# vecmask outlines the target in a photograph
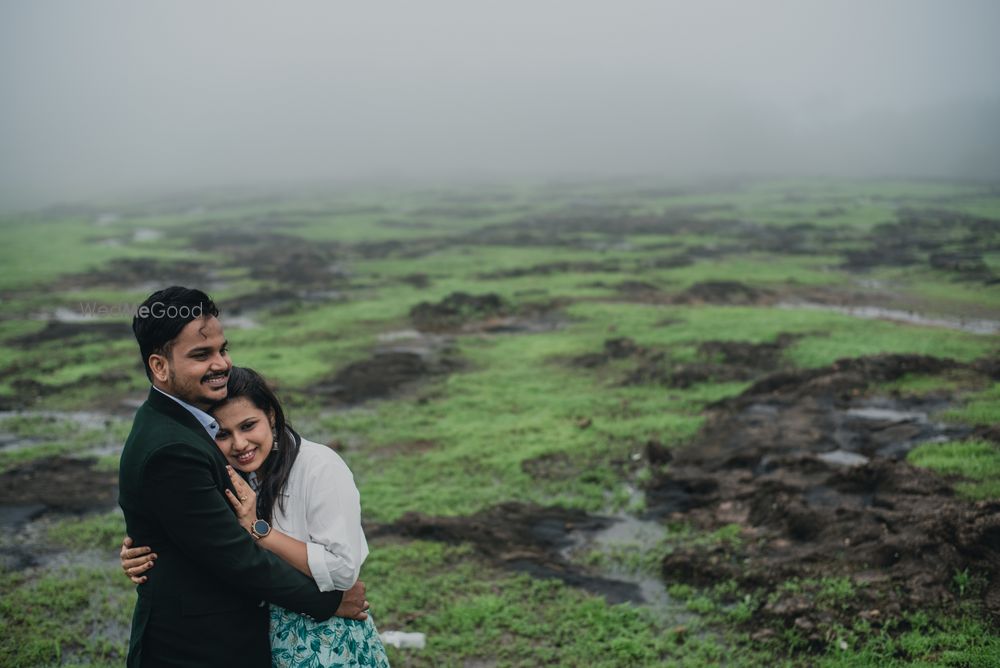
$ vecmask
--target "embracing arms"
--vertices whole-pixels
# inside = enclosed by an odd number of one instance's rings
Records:
[[[312,580],[293,570],[280,560],[255,546],[252,538],[235,522],[232,513],[219,493],[214,466],[198,448],[181,443],[159,450],[151,456],[142,473],[142,494],[158,525],[181,554],[195,564],[201,572],[209,574],[216,580],[236,590],[320,619],[334,615],[343,602],[343,591],[320,593]],[[355,603],[359,613],[363,605],[363,601]],[[135,566],[127,567],[135,574]]]

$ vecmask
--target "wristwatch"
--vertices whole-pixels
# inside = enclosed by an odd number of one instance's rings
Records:
[[[253,537],[258,540],[268,535],[271,531],[271,527],[267,521],[262,519],[257,519],[251,526],[251,530],[250,532]]]

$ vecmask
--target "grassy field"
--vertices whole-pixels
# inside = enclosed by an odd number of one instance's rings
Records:
[[[207,192],[175,203],[107,202],[6,216],[0,223],[0,490],[4,538],[0,538],[0,665],[122,665],[134,595],[115,558],[124,526],[107,482],[146,382],[129,326],[130,309],[158,287],[176,283],[206,289],[220,304],[235,363],[256,368],[276,384],[302,434],[337,448],[356,474],[373,551],[363,572],[378,627],[427,633],[426,650],[389,650],[394,666],[783,666],[1000,665],[1000,637],[986,599],[995,574],[972,556],[940,567],[934,606],[915,605],[919,597],[882,598],[876,565],[781,573],[755,582],[736,573],[713,582],[673,575],[664,559],[691,551],[721,558],[789,541],[759,513],[724,515],[750,496],[699,505],[664,506],[677,479],[724,419],[737,419],[775,373],[802,380],[859,368],[825,404],[803,390],[780,409],[812,411],[879,444],[853,476],[880,463],[919,478],[927,495],[968,513],[1000,499],[1000,374],[1000,192],[995,184],[813,181],[751,183],[683,190],[652,183],[550,183],[471,188],[260,195]],[[555,542],[538,539],[531,529],[549,511],[569,516]],[[413,536],[416,521],[449,528],[449,539]],[[798,446],[788,452],[810,460],[838,446]],[[751,487],[767,478],[758,465],[737,482]],[[46,484],[74,499],[61,506],[45,493]],[[723,469],[706,472],[722,490],[731,480]],[[807,601],[805,612],[788,613],[789,601]],[[50,471],[80,470],[70,483]],[[495,543],[476,542],[484,527]],[[885,359],[902,371],[880,372]]]

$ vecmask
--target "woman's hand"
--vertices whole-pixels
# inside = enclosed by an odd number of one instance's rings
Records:
[[[227,498],[236,511],[238,520],[243,528],[250,532],[252,525],[257,520],[256,499],[256,493],[230,465],[226,469],[236,493],[228,489],[224,490]]]
[[[121,564],[124,572],[134,583],[139,584],[146,582],[147,577],[143,574],[153,567],[157,555],[153,553],[150,547],[143,546],[132,548],[132,538],[126,535],[123,540],[120,555]]]

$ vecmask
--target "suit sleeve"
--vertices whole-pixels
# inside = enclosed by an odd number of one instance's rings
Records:
[[[143,492],[168,536],[186,557],[233,589],[317,619],[326,619],[334,615],[344,594],[340,591],[320,592],[313,581],[274,555],[257,547],[252,538],[237,522],[228,503],[219,491],[213,472],[215,464],[193,445],[179,443],[161,449],[150,457],[143,471]]]

